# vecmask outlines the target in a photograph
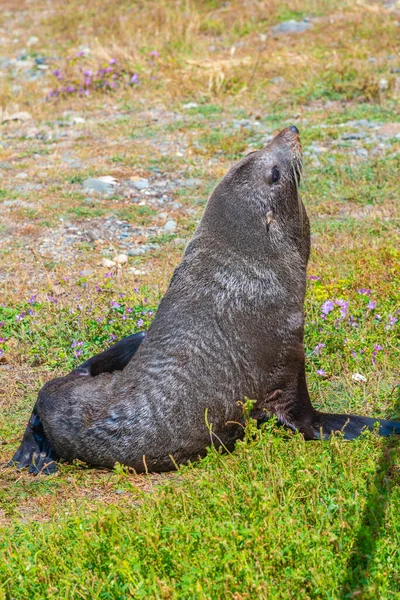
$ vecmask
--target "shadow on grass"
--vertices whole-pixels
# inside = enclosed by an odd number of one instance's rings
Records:
[[[399,446],[399,441],[397,436],[388,439],[385,444],[372,481],[370,482],[367,499],[364,509],[358,533],[347,565],[345,577],[341,584],[340,593],[341,600],[352,598],[361,598],[369,581],[369,572],[371,568],[379,539],[383,532],[386,513],[390,499],[392,489],[396,483],[395,468],[396,450]],[[400,407],[400,389],[398,387],[396,408]]]

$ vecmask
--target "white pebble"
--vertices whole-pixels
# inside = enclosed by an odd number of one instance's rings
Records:
[[[121,265],[124,264],[126,264],[128,261],[128,256],[125,254],[119,254],[121,255],[117,255],[114,259],[115,262]]]
[[[107,268],[111,268],[116,266],[116,263],[110,259],[104,258],[103,260],[102,258],[101,264],[102,266]]]
[[[361,374],[359,373],[354,373],[352,376],[352,380],[358,382],[367,382],[367,378]]]

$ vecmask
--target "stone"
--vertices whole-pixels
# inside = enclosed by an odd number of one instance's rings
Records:
[[[3,114],[2,115],[0,111],[0,119],[2,122],[15,121],[20,121],[24,122],[29,120],[32,118],[29,112],[21,111],[20,112],[16,112],[11,114],[6,113],[8,112],[3,112]]]
[[[284,34],[293,34],[302,33],[309,29],[313,27],[312,23],[305,19],[301,21],[290,20],[280,23],[271,29],[272,33],[281,35]]]
[[[27,46],[29,47],[35,45],[39,42],[39,38],[36,36],[32,36],[28,38],[27,42]]]
[[[128,256],[125,254],[118,254],[114,259],[114,261],[120,265],[125,264],[128,262]]]
[[[101,266],[108,268],[112,268],[116,266],[116,263],[113,261],[109,259],[105,258],[103,258],[100,264],[101,264]]]
[[[353,133],[348,133],[343,135],[342,138],[344,140],[355,140],[364,139],[366,136],[366,134],[362,132],[351,132]]]
[[[176,228],[176,221],[175,221],[172,219],[171,219],[167,221],[163,227],[163,231],[166,232],[173,232]]]
[[[132,184],[138,191],[148,188],[150,184],[149,183],[148,179],[138,179],[132,181]]]
[[[355,152],[357,156],[358,156],[361,158],[368,158],[369,155],[367,149],[363,148],[357,148]]]
[[[202,185],[202,180],[197,178],[188,178],[190,179],[183,180],[185,187],[193,188]]]
[[[385,78],[381,78],[379,82],[379,89],[382,91],[387,91],[389,87],[389,83],[387,79]]]
[[[115,188],[118,183],[116,179],[110,176],[104,176],[97,178],[89,178],[84,181],[82,185],[85,190],[109,194],[114,192]]]
[[[352,376],[352,380],[358,382],[367,382],[367,378],[361,374],[359,373],[354,373]]]

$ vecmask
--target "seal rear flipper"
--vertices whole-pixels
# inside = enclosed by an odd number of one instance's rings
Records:
[[[400,435],[400,421],[387,420],[376,418],[371,418],[354,415],[344,414],[332,414],[315,411],[314,418],[312,424],[316,437],[320,437],[321,428],[324,437],[328,437],[331,433],[339,431],[343,432],[344,438],[350,440],[358,437],[361,433],[367,429],[371,431],[374,430],[377,423],[380,425],[377,431],[380,436],[387,437],[393,434]]]
[[[146,331],[142,331],[124,338],[106,350],[89,359],[77,367],[73,372],[78,375],[85,375],[96,376],[102,373],[111,373],[118,370],[123,370],[125,366],[129,363],[146,336]]]
[[[29,472],[35,474],[43,473],[44,474],[50,474],[56,472],[56,464],[57,456],[46,436],[36,406],[35,406],[27,426],[21,445],[8,465],[11,466],[16,465],[18,469],[29,467]]]

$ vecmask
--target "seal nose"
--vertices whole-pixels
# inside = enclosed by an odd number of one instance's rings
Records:
[[[299,134],[299,131],[297,127],[293,125],[288,128],[294,133]]]

